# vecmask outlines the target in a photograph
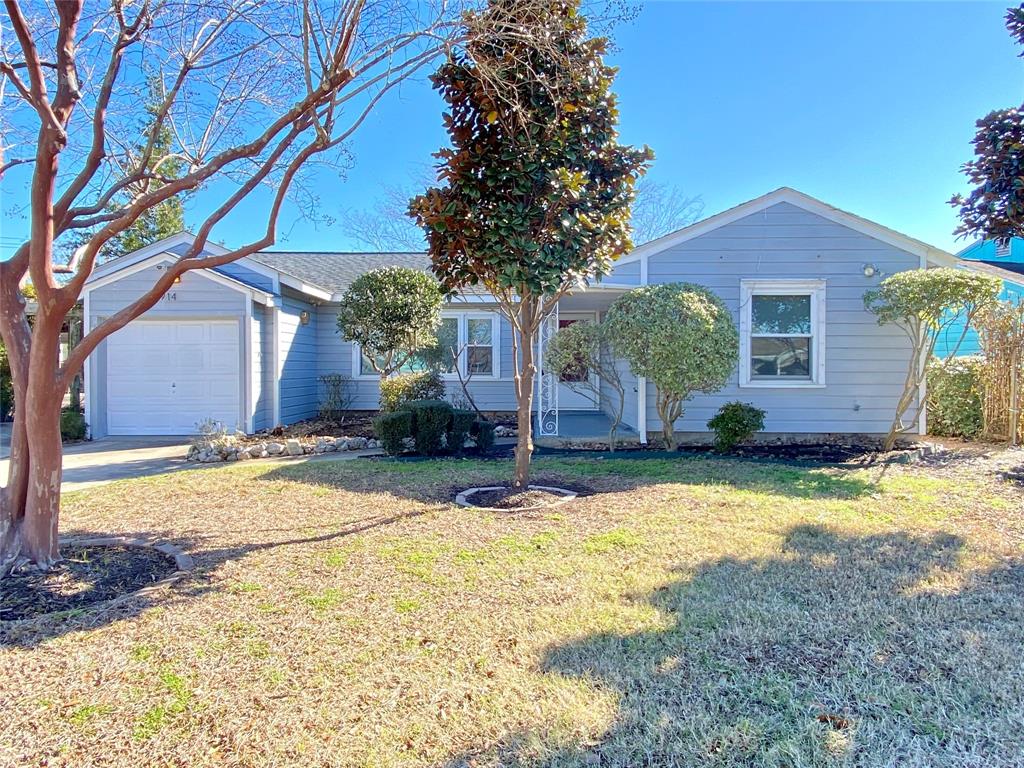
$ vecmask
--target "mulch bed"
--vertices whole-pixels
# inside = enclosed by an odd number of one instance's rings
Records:
[[[173,574],[177,569],[174,559],[152,548],[120,546],[79,546],[65,543],[60,550],[64,560],[50,572],[25,572],[5,577],[0,585],[3,596],[0,606],[0,621],[22,620],[56,612],[78,611],[138,590]]]
[[[483,491],[474,494],[469,498],[475,506],[512,511],[520,509],[549,506],[565,499],[563,495],[541,490],[514,491],[510,488],[500,489],[501,490]]]

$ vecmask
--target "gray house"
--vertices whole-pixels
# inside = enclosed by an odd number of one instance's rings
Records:
[[[953,255],[785,187],[636,248],[599,284],[580,288],[563,299],[541,335],[581,319],[600,321],[614,299],[639,285],[679,281],[701,284],[716,292],[731,309],[741,334],[740,356],[729,384],[719,393],[694,397],[675,428],[682,432],[704,432],[706,422],[724,402],[740,399],[765,409],[767,433],[876,435],[887,431],[906,373],[910,343],[896,327],[880,327],[863,306],[862,295],[886,276],[902,270],[958,263]],[[189,434],[200,419],[213,418],[251,432],[315,416],[320,403],[319,375],[335,372],[351,377],[356,394],[353,409],[377,408],[377,377],[365,366],[359,349],[340,340],[335,323],[338,298],[358,275],[376,267],[395,264],[428,269],[424,254],[262,252],[226,266],[186,273],[158,305],[101,344],[87,363],[86,417],[94,436]],[[470,390],[482,410],[513,411],[511,330],[488,294],[467,292],[449,303],[443,312],[444,333],[466,349],[457,365],[472,372]],[[89,328],[138,297],[161,271],[188,248],[192,236],[184,232],[99,267],[84,290],[84,316]],[[608,406],[607,397],[590,398],[546,372],[539,380],[537,402],[539,434],[576,436],[583,425],[597,423]],[[624,424],[643,439],[660,429],[652,385],[621,364],[627,391]],[[787,328],[769,321],[780,310],[789,318]]]

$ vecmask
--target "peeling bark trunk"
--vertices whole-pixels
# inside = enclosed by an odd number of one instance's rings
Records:
[[[13,426],[7,483],[0,495],[0,575],[28,564],[46,571],[59,561],[58,531],[62,453],[62,446],[59,423],[63,389],[59,373],[58,348],[62,313],[41,311],[31,337],[23,315],[14,306],[0,313],[0,332],[8,346],[15,389],[15,418]],[[9,284],[3,290],[3,300],[9,299]]]

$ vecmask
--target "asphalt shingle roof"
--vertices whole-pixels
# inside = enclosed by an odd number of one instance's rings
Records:
[[[431,263],[428,256],[423,253],[288,252],[271,252],[254,253],[250,258],[255,261],[298,279],[334,293],[345,291],[354,280],[368,271],[385,266],[403,266],[426,271]]]

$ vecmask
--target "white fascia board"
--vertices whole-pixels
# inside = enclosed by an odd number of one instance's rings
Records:
[[[687,241],[780,203],[788,203],[919,257],[923,264],[929,263],[941,266],[953,266],[957,261],[955,256],[916,239],[856,215],[841,210],[822,201],[791,188],[783,187],[635,248],[630,254],[619,259],[617,265],[639,261],[643,262],[650,256]]]
[[[323,302],[330,302],[335,300],[335,295],[328,291],[300,280],[284,273],[278,273],[280,285],[287,287],[311,297],[315,298]]]

